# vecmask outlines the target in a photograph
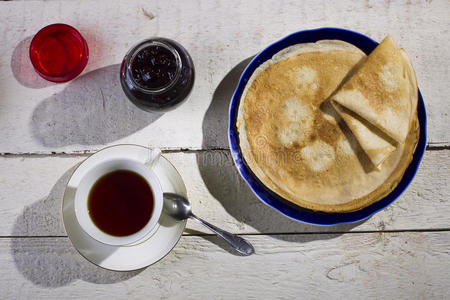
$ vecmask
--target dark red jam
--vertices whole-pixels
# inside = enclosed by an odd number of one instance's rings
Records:
[[[173,109],[180,104],[186,99],[193,87],[195,74],[192,59],[184,48],[179,44],[172,40],[161,38],[153,38],[142,42],[129,51],[123,61],[121,69],[121,82],[123,90],[129,99],[136,105],[142,109],[149,111],[165,111]]]
[[[156,89],[165,87],[175,78],[177,71],[177,61],[175,56],[171,51],[164,47],[160,46],[148,46],[137,53],[131,64],[132,76],[136,83],[143,88],[148,89]]]

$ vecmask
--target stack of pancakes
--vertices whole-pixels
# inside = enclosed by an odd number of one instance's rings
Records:
[[[314,43],[300,44],[284,49],[256,69],[247,84],[240,100],[237,125],[242,153],[247,164],[263,184],[284,198],[305,208],[325,212],[348,212],[361,209],[381,199],[395,188],[411,160],[419,134],[417,115],[417,83],[411,63],[405,52],[397,47],[389,35],[368,57],[355,46],[342,41],[325,40]]]

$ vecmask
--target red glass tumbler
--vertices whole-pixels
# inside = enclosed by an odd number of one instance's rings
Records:
[[[43,78],[49,81],[56,82],[66,82],[78,76],[83,70],[88,62],[89,52],[87,43],[80,33],[74,27],[64,24],[52,24],[41,29],[33,38],[30,45],[30,59],[37,73]]]

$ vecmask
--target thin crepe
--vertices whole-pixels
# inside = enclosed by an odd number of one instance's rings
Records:
[[[417,106],[417,84],[415,74],[406,52],[398,48],[391,36],[387,36],[370,54],[367,59],[333,96],[332,100],[353,112],[392,138],[399,143],[404,143],[411,126]],[[386,150],[377,153],[374,157],[374,164],[377,165],[391,152]],[[359,142],[364,149],[367,142],[373,144],[373,135],[363,135]],[[386,149],[383,144],[380,148]]]
[[[395,143],[392,139],[381,132],[376,128],[351,111],[337,103],[332,102],[333,105],[351,131],[362,148],[376,168],[379,169],[381,164],[396,148]]]
[[[417,126],[411,126],[411,130],[404,143],[395,149],[389,157],[381,163],[380,171],[371,170],[372,165],[352,134],[345,128],[345,124],[334,108],[326,101],[348,74],[365,56],[357,47],[341,41],[320,41],[313,44],[299,44],[283,50],[257,68],[249,80],[241,97],[236,126],[239,133],[240,146],[245,162],[260,181],[267,187],[287,200],[309,209],[326,212],[346,212],[358,210],[377,201],[395,188],[411,159],[418,134]]]

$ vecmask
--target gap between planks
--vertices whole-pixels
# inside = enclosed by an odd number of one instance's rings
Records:
[[[0,156],[9,157],[7,156],[14,157],[63,157],[84,156],[88,156],[97,152],[105,148],[93,150],[88,150],[68,152],[57,152],[53,151],[49,152],[17,152],[13,153],[9,152],[4,152],[0,153]],[[210,148],[206,149],[196,148],[160,148],[163,153],[196,153],[212,151],[229,151],[229,148]],[[449,147],[450,150],[450,144]]]
[[[378,231],[374,230],[358,231],[346,231],[324,232],[297,232],[275,233],[248,233],[236,234],[242,236],[277,236],[286,235],[284,236],[293,235],[327,235],[360,234],[386,233],[413,233],[417,232],[421,233],[426,232],[450,232],[450,228],[437,228],[433,229],[409,229],[401,230],[403,229],[395,230],[382,230]],[[0,239],[9,239],[14,238],[14,239],[37,238],[68,238],[68,235],[47,235],[45,236],[0,236]],[[199,237],[216,236],[212,233],[210,234],[204,233],[183,233],[182,236],[189,237]]]
[[[98,149],[96,150],[89,150],[69,152],[54,152],[56,151],[48,152],[20,152],[14,153],[6,152],[0,153],[0,156],[9,157],[61,157],[84,156],[88,156],[102,149]],[[186,148],[161,148],[162,153],[196,153],[212,151],[230,151],[230,148],[210,148],[206,149]],[[426,151],[433,151],[450,150],[450,144],[438,143],[427,144]]]

